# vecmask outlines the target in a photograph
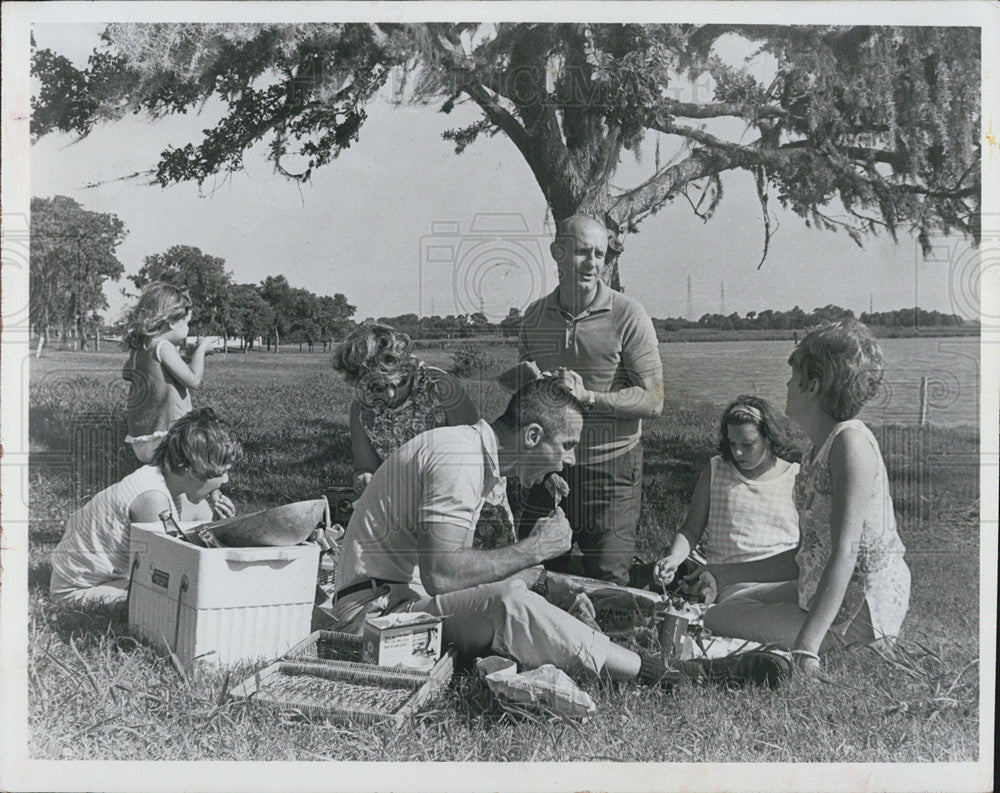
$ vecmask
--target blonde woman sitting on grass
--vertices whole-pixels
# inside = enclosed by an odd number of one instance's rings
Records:
[[[798,581],[770,584],[748,584],[705,613],[705,626],[715,634],[777,644],[791,650],[801,668],[811,673],[819,671],[820,653],[839,646],[857,646],[895,639],[907,612],[911,575],[903,559],[904,549],[897,532],[887,474],[877,441],[866,425],[856,418],[865,403],[874,398],[884,373],[881,349],[866,326],[855,320],[847,320],[815,329],[806,335],[788,359],[793,371],[787,385],[786,414],[800,425],[812,443],[804,455],[795,489],[795,501],[800,517],[801,542],[796,557],[799,568]]]

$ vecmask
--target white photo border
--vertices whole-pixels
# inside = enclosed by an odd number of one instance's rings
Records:
[[[854,791],[867,790],[991,790],[994,743],[998,516],[997,467],[1000,330],[984,327],[981,342],[981,547],[980,590],[981,661],[981,680],[979,762],[886,764],[534,763],[338,763],[334,774],[329,764],[303,763],[40,761],[28,757],[27,700],[27,507],[12,497],[2,502],[2,589],[0,593],[0,696],[4,722],[0,731],[0,786],[5,790],[203,791],[340,790],[446,791],[669,790],[704,791],[749,789]],[[6,236],[16,230],[12,219],[23,216],[26,232],[29,203],[30,139],[29,32],[33,24],[44,22],[183,21],[339,21],[572,20],[652,22],[683,21],[776,24],[846,24],[862,19],[873,25],[968,25],[981,28],[983,81],[983,217],[999,218],[1000,150],[995,135],[1000,135],[1000,7],[986,2],[515,2],[200,2],[38,2],[2,4],[2,202]],[[0,490],[9,495],[27,494],[28,331],[13,329],[2,333],[2,397],[0,415],[3,455]],[[11,305],[27,305],[28,271],[3,267],[3,317]],[[1000,317],[1000,267],[981,272],[981,315]]]

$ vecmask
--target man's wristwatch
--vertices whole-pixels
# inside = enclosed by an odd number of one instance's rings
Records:
[[[530,590],[541,596],[546,598],[548,591],[548,586],[547,571],[543,569]]]
[[[584,396],[579,400],[583,408],[588,411],[594,408],[596,401],[596,397],[593,391],[588,390],[584,392]]]

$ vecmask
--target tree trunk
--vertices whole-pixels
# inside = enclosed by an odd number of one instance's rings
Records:
[[[280,351],[279,346],[280,342],[280,338],[278,330],[276,326],[274,331],[275,339],[275,354],[278,354]]]

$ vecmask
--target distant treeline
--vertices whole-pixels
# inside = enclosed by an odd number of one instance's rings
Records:
[[[758,312],[751,311],[742,316],[735,312],[729,315],[706,314],[696,321],[679,318],[652,318],[660,340],[672,340],[685,331],[700,331],[699,336],[708,335],[705,331],[776,331],[775,335],[754,333],[753,337],[791,338],[794,331],[802,330],[824,323],[855,316],[853,311],[831,304],[807,313],[797,306],[787,311],[766,310]],[[380,322],[391,325],[416,339],[461,338],[489,336],[517,337],[522,317],[518,309],[512,308],[506,318],[499,322],[492,322],[483,314],[419,317],[414,313],[378,318]],[[875,329],[881,330],[880,335],[908,335],[912,332],[939,330],[943,333],[973,333],[978,327],[978,322],[972,322],[957,315],[925,310],[916,307],[884,312],[862,313],[859,319]],[[738,334],[727,334],[726,338],[739,338]]]
[[[705,314],[696,322],[679,318],[653,319],[658,329],[670,331],[691,328],[704,328],[720,330],[796,330],[855,316],[854,311],[831,304],[815,309],[808,314],[797,305],[787,312],[768,309],[759,312],[751,311],[742,316],[735,312],[729,315],[715,314]],[[924,310],[917,307],[884,312],[862,313],[858,319],[869,325],[890,328],[955,328],[974,325],[958,315]]]
[[[477,337],[494,335],[501,336],[516,337],[520,326],[521,316],[517,309],[511,309],[508,317],[499,322],[492,322],[481,312],[465,315],[431,316],[420,317],[416,314],[410,313],[397,316],[378,317],[377,321],[389,325],[407,334],[414,339],[449,339]]]

